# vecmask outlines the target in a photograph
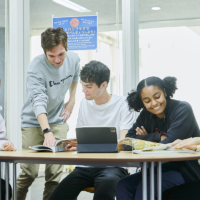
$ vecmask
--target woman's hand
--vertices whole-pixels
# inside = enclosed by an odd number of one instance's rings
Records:
[[[177,140],[172,143],[172,148],[176,149],[178,148],[182,148],[195,149],[196,151],[196,146],[200,145],[200,137],[196,137],[194,138],[190,138],[183,140]],[[174,146],[173,144],[174,142]]]
[[[144,135],[148,134],[146,130],[142,125],[140,129],[138,126],[135,130],[136,130],[136,135]]]
[[[14,146],[12,142],[7,142],[3,144],[4,149],[7,151],[16,151],[16,147],[15,149]]]
[[[197,150],[197,146],[199,145],[194,145],[186,147],[186,149],[189,149],[195,151]]]

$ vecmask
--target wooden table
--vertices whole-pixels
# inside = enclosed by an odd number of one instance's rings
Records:
[[[143,167],[142,173],[143,193],[143,200],[147,200],[147,170],[148,164],[150,167],[150,199],[153,200],[154,198],[154,170],[155,162],[157,165],[157,182],[158,192],[157,199],[161,200],[162,196],[161,190],[162,174],[162,162],[174,161],[195,160],[200,159],[200,153],[188,154],[171,154],[149,155],[144,155],[132,154],[131,152],[109,153],[88,153],[66,152],[60,152],[56,153],[46,152],[36,152],[29,150],[25,150],[21,151],[12,152],[4,151],[0,151],[0,162],[6,162],[6,190],[8,191],[9,179],[9,163],[13,163],[13,199],[15,200],[17,199],[16,190],[16,164],[19,163],[57,164],[80,165],[88,165],[101,167],[110,166],[136,167]],[[8,200],[8,192],[7,193],[6,200]]]

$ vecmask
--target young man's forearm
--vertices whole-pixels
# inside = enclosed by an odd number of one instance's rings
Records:
[[[50,128],[48,121],[47,116],[45,113],[41,113],[41,114],[37,116],[37,119],[40,125],[42,130],[47,129],[45,128]]]
[[[75,101],[75,98],[77,86],[77,82],[72,82],[70,87],[69,90],[70,97],[69,98],[69,102],[71,100]]]
[[[44,136],[45,140],[44,138],[44,145],[52,147],[55,146],[56,140],[54,137],[52,132],[47,132],[49,133],[45,133]],[[43,113],[39,115],[38,116],[37,118],[42,130],[42,131],[47,128],[50,128],[47,117],[48,116],[44,113]]]
[[[120,140],[125,138],[126,135],[128,131],[128,129],[123,129],[125,130],[121,130],[120,133]]]

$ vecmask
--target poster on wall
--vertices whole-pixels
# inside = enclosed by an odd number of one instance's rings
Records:
[[[97,48],[97,16],[82,16],[80,17],[67,17],[53,18],[53,28],[61,27],[64,29],[68,36],[68,50],[96,50]]]

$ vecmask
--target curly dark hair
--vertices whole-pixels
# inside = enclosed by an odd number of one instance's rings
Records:
[[[98,61],[93,60],[86,64],[80,71],[80,79],[84,82],[90,83],[92,82],[96,83],[100,88],[100,86],[105,80],[108,84],[109,83],[110,77],[110,69],[104,64]]]
[[[67,51],[68,42],[67,41],[67,35],[63,28],[59,27],[55,28],[57,29],[51,28],[49,28],[44,31],[41,35],[41,45],[43,49],[45,54],[47,53],[45,52],[51,50],[55,47],[61,43],[62,43],[66,51]]]
[[[129,107],[129,109],[133,109],[138,112],[144,107],[143,103],[141,99],[141,92],[144,87],[154,85],[152,86],[156,86],[160,89],[165,93],[166,93],[166,99],[169,99],[173,97],[173,95],[177,89],[178,89],[176,84],[177,80],[175,77],[171,77],[169,76],[164,78],[163,80],[157,77],[152,76],[142,80],[139,83],[137,86],[137,90],[132,90],[128,95],[127,100]]]

